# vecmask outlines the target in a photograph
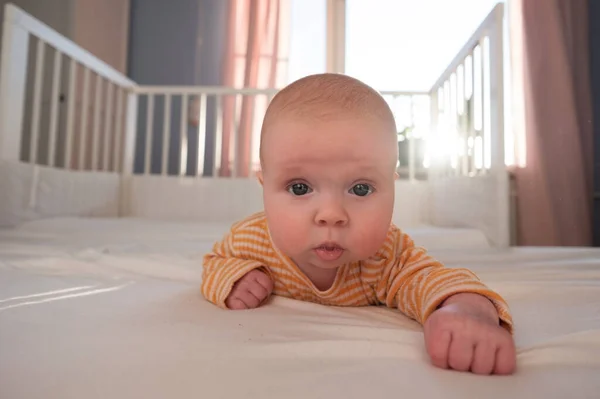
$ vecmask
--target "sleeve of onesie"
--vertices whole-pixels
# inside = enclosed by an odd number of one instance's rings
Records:
[[[250,259],[239,250],[239,244],[236,239],[236,233],[233,229],[221,240],[215,243],[211,251],[204,256],[201,289],[203,296],[209,301],[222,308],[227,308],[225,302],[231,291],[235,283],[246,274],[255,269],[259,269],[269,275],[271,274],[262,263],[255,259]]]
[[[452,268],[446,267],[426,253],[425,249],[415,246],[411,237],[397,230],[394,240],[394,253],[388,263],[382,270],[382,274],[377,284],[376,293],[379,301],[389,307],[397,308],[405,314],[423,324],[427,319],[446,299],[455,294],[462,293],[475,293],[487,297],[495,307],[499,315],[501,325],[512,333],[513,323],[506,301],[498,294],[490,289],[470,270],[463,268]]]

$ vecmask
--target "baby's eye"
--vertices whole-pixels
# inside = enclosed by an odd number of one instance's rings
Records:
[[[299,196],[306,195],[309,191],[310,193],[310,188],[304,183],[295,183],[288,187],[288,191],[294,195]]]
[[[361,196],[361,197],[369,195],[374,190],[367,184],[355,184],[357,185],[353,186],[351,190],[354,195]]]

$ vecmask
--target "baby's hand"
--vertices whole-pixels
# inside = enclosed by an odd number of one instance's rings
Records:
[[[273,283],[268,275],[261,271],[256,269],[249,272],[236,282],[225,302],[226,306],[230,309],[237,310],[257,308],[272,292],[273,288]]]
[[[476,374],[512,374],[516,366],[516,352],[514,342],[510,333],[498,324],[498,316],[492,304],[486,298],[473,294],[458,294],[442,307],[431,314],[424,324],[424,332],[427,351],[434,365],[441,368],[449,368],[461,371],[470,371]],[[491,306],[492,312],[484,300]]]

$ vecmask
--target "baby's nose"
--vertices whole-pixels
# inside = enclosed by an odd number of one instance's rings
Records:
[[[317,213],[315,219],[316,224],[320,226],[338,226],[342,227],[348,224],[348,216],[344,208],[337,204],[329,204],[328,206],[320,209]]]

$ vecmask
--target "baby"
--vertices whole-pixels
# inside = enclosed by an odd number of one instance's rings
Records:
[[[394,117],[388,105],[378,92],[356,79],[339,74],[320,74],[302,78],[278,92],[268,107],[262,126],[260,151],[261,171],[258,176],[263,188],[264,211],[237,223],[204,259],[202,293],[212,303],[227,309],[252,309],[264,304],[271,294],[333,306],[355,306],[382,305],[397,309],[423,325],[426,349],[434,366],[482,374],[510,374],[515,370],[516,358],[512,332],[512,319],[505,300],[489,289],[469,270],[444,267],[391,222],[394,200],[397,153],[397,137]]]

